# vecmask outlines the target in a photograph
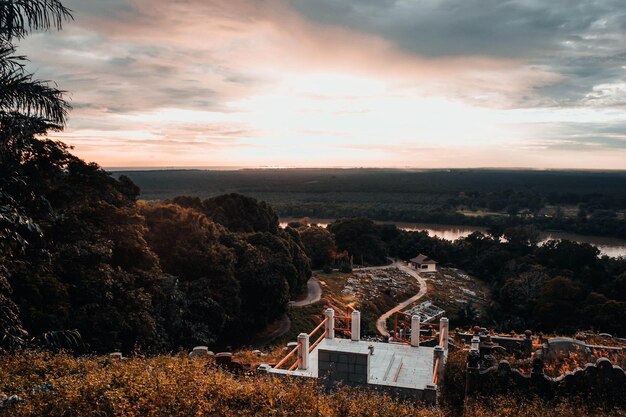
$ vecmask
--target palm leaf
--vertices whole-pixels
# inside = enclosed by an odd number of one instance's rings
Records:
[[[67,114],[70,109],[69,105],[63,98],[64,91],[58,89],[46,81],[34,80],[31,74],[25,73],[21,67],[4,73],[0,72],[0,112],[7,113],[19,113],[29,117],[41,117],[53,123],[61,125],[65,124]]]
[[[8,39],[15,38],[23,38],[29,33],[34,30],[47,30],[51,28],[61,29],[63,22],[73,19],[71,10],[62,5],[58,0],[0,0],[0,37],[4,37]]]

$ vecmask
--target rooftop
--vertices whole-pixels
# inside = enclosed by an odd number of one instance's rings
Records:
[[[419,255],[411,259],[410,262],[420,264],[435,264],[438,263],[427,256],[422,254],[419,254]]]
[[[308,369],[291,371],[280,369],[272,369],[271,373],[317,378],[319,370],[319,350],[369,355],[369,345],[374,347],[373,354],[369,356],[368,384],[424,390],[426,386],[432,384],[434,347],[414,347],[405,344],[362,341],[353,341],[349,339],[335,339],[325,339],[310,353]]]

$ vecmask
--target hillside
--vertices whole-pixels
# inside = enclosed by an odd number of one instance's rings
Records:
[[[3,403],[8,396],[17,395],[20,399],[0,410],[12,416],[122,416],[129,417],[172,416],[338,416],[449,417],[461,415],[472,416],[527,416],[562,417],[575,415],[583,417],[599,415],[621,417],[626,415],[623,410],[608,410],[581,407],[573,401],[549,404],[527,398],[495,398],[470,402],[462,410],[450,402],[438,408],[426,408],[417,404],[400,403],[385,395],[354,389],[344,388],[331,392],[325,392],[320,385],[294,380],[271,379],[264,375],[233,375],[214,366],[211,360],[189,360],[186,355],[114,360],[107,357],[93,357],[75,358],[62,354],[21,353],[16,355],[0,355],[0,391]]]

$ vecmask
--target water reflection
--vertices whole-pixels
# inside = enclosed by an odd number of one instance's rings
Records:
[[[614,257],[626,256],[626,240],[607,237],[588,236],[564,232],[540,232],[541,244],[549,240],[562,239],[591,244],[597,247],[603,255]],[[474,226],[443,225],[435,224],[426,224],[395,222],[376,222],[380,224],[393,224],[402,230],[411,231],[427,231],[429,235],[452,241],[465,237],[476,231],[486,232],[486,228]],[[311,218],[310,222],[325,227],[334,220],[331,219],[319,219]],[[283,218],[280,223],[281,227],[286,227],[288,223],[298,219]]]

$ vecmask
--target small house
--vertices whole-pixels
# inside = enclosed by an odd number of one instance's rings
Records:
[[[424,272],[436,272],[436,268],[437,262],[433,260],[427,256],[420,253],[419,255],[409,260],[409,264],[414,268],[419,271]]]

